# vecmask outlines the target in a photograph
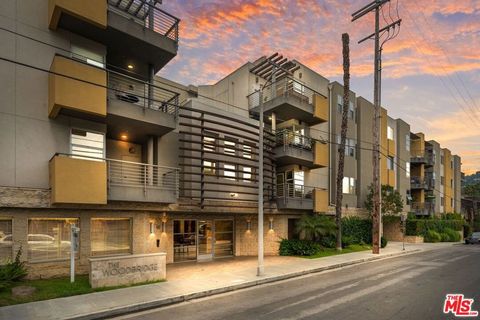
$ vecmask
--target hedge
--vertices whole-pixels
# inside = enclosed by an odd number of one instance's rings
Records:
[[[342,219],[342,235],[348,238],[349,242],[360,244],[364,243],[365,244],[371,244],[372,240],[372,220],[368,219],[364,219],[357,217],[347,217]]]
[[[304,240],[290,239],[282,239],[280,243],[279,254],[282,256],[310,256],[316,254],[322,250],[320,244],[310,241]]]
[[[413,236],[425,236],[428,230],[432,230],[438,233],[444,233],[446,229],[451,229],[457,231],[463,231],[464,220],[450,220],[428,219],[407,219],[406,226],[406,235]]]

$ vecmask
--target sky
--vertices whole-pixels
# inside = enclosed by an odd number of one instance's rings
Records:
[[[350,36],[351,77],[351,90],[373,102],[373,40],[358,44],[358,40],[374,32],[374,15],[370,14],[355,22],[351,22],[351,14],[369,2],[362,0],[200,0],[163,0],[163,9],[181,19],[179,49],[177,55],[159,74],[182,84],[213,84],[248,61],[277,52],[302,63],[331,80],[342,82],[342,53],[341,34],[347,32]],[[410,124],[412,132],[424,132],[427,140],[433,139],[462,157],[462,171],[469,174],[480,170],[480,0],[392,0],[383,6],[381,17],[382,26],[400,17],[402,21],[399,35],[383,46],[382,81],[382,103],[392,118],[401,118]]]

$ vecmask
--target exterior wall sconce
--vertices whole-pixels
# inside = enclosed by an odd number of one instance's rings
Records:
[[[150,233],[151,235],[155,233],[155,224],[152,222],[150,222],[149,225]]]
[[[247,230],[245,231],[250,232],[251,232],[251,221],[252,220],[248,219],[246,221],[246,228]]]
[[[238,197],[238,193],[230,193],[230,197],[233,198],[237,198]]]
[[[269,220],[269,230],[272,231],[273,231],[274,226],[273,221],[273,217],[270,217]]]
[[[164,233],[166,232],[166,226],[167,218],[165,213],[164,213],[161,220],[161,232]]]

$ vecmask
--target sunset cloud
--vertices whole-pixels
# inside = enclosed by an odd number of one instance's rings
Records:
[[[373,29],[373,15],[368,15],[355,22],[351,23],[351,13],[363,6],[366,1],[308,0],[234,0],[230,1],[212,0],[199,1],[177,0],[164,0],[164,9],[181,19],[179,55],[161,71],[161,75],[186,84],[207,84],[216,82],[248,61],[253,61],[262,56],[278,52],[303,63],[331,80],[340,80],[342,75],[341,34],[348,31],[351,41],[351,68],[353,88],[360,95],[368,97],[371,93],[371,81],[373,69],[373,41],[357,44],[358,40],[371,33]],[[479,138],[479,131],[463,130],[453,122],[471,123],[472,112],[477,112],[480,119],[480,20],[480,0],[453,1],[449,0],[400,0],[398,4],[398,15],[403,19],[399,36],[384,45],[383,49],[382,78],[392,89],[385,87],[383,101],[396,113],[412,122],[414,126],[428,126],[423,130],[434,139],[450,144],[452,151],[465,154],[464,163],[470,167],[480,169],[478,154],[467,153],[467,144],[462,148],[459,140]],[[397,18],[397,0],[392,0],[389,5],[385,5],[383,15],[388,22]],[[394,96],[396,85],[414,88],[414,95]],[[423,95],[423,90],[428,92],[424,103],[413,108],[410,100]],[[455,139],[453,131],[458,131],[463,138]],[[408,114],[413,111],[421,112],[421,116]],[[463,137],[467,133],[472,136]]]

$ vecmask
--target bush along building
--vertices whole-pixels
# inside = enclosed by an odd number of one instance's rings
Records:
[[[3,40],[0,46],[1,64],[0,145],[4,148],[0,158],[0,260],[10,259],[22,247],[30,278],[65,275],[69,273],[70,228],[73,223],[80,228],[79,248],[76,261],[78,273],[89,272],[89,258],[166,252],[166,263],[209,260],[222,257],[257,255],[257,203],[259,168],[259,106],[263,104],[265,124],[264,141],[264,232],[266,254],[278,254],[279,239],[298,237],[296,225],[302,215],[314,213],[334,214],[333,205],[343,89],[341,84],[329,81],[300,62],[276,54],[246,63],[213,85],[187,86],[155,76],[177,53],[179,19],[161,9],[160,1],[144,3],[121,0],[90,0],[81,2],[53,0],[7,4],[1,23],[11,27],[11,32],[2,31]],[[459,211],[460,159],[433,141],[426,142],[422,134],[411,134],[409,125],[400,119],[392,119],[382,108],[381,129],[381,182],[398,190],[405,202],[404,210],[422,216],[434,196],[435,207],[428,214]],[[347,136],[343,208],[345,215],[368,216],[365,204],[371,179],[373,104],[351,91]],[[435,151],[435,165],[427,164],[429,150]],[[428,176],[436,184],[426,184]]]

